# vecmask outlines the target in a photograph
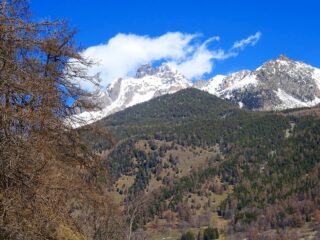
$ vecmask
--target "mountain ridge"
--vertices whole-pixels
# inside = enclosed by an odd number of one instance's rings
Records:
[[[187,79],[174,68],[168,64],[163,64],[154,69],[150,64],[143,65],[138,69],[135,77],[125,78],[120,78],[109,85],[105,92],[100,93],[100,97],[96,100],[101,109],[100,111],[92,112],[83,112],[75,116],[90,123],[139,103],[147,101],[155,97],[166,94],[170,94],[186,88],[197,88],[232,102],[238,104],[240,108],[244,107],[251,110],[262,111],[276,111],[294,108],[307,107],[311,107],[320,104],[320,69],[311,66],[300,61],[294,61],[281,54],[278,58],[266,62],[255,70],[243,70],[227,75],[217,75],[207,81],[201,80],[193,83]]]
[[[292,60],[281,54],[277,59],[268,61],[253,71],[247,70],[243,70],[232,74],[218,80],[214,78],[208,81],[207,85],[200,88],[222,98],[227,99],[241,104],[252,110],[268,111],[273,110],[282,110],[290,108],[305,107],[310,107],[320,103],[320,70],[302,62]]]

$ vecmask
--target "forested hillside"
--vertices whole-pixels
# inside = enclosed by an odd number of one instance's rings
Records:
[[[315,224],[318,218],[319,194],[318,174],[320,145],[320,120],[315,116],[308,114],[299,115],[290,113],[254,112],[240,109],[236,106],[206,93],[195,89],[186,89],[174,94],[160,97],[115,114],[98,122],[96,126],[110,129],[118,145],[110,150],[108,142],[97,138],[93,134],[83,131],[82,136],[88,139],[94,149],[104,156],[104,165],[110,172],[114,186],[111,190],[120,201],[137,202],[142,198],[146,202],[135,220],[134,229],[147,227],[146,232],[161,236],[161,227],[180,232],[190,230],[201,235],[200,226],[215,226],[223,236],[258,236],[262,237],[289,236],[291,232],[283,232],[278,229],[291,229],[304,227],[311,222]]]

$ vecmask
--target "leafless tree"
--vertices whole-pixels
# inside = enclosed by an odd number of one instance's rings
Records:
[[[70,235],[77,239],[92,238],[99,232],[108,232],[108,226],[116,227],[121,225],[121,221],[109,215],[116,213],[116,207],[112,205],[104,190],[105,182],[91,181],[94,176],[105,176],[106,172],[99,168],[99,158],[79,139],[79,132],[72,129],[72,121],[79,121],[71,117],[67,125],[65,118],[77,108],[94,109],[95,105],[87,99],[92,95],[81,88],[75,79],[98,84],[98,76],[89,76],[86,69],[94,63],[83,58],[73,41],[75,32],[69,30],[67,24],[62,21],[51,21],[35,22],[31,21],[27,0],[0,0],[0,7],[0,239],[58,239]],[[117,239],[107,235],[103,239]]]
[[[142,192],[141,192],[139,193],[138,193],[130,199],[129,198],[129,197],[124,200],[124,210],[127,222],[128,222],[127,229],[127,235],[126,239],[130,240],[135,239],[137,239],[137,236],[141,236],[145,234],[140,230],[139,229],[138,233],[134,233],[135,227],[135,225],[138,226],[141,224],[142,219],[145,217],[147,208],[148,200],[147,196]]]

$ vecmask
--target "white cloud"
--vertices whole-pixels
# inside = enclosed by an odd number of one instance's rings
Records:
[[[173,62],[168,63],[172,65],[180,72],[190,79],[199,78],[203,76],[203,74],[212,72],[213,66],[212,60],[216,59],[218,60],[222,60],[226,58],[226,55],[224,51],[220,49],[212,51],[208,49],[208,44],[214,41],[219,41],[219,37],[214,37],[209,39],[202,44],[196,48],[192,55],[184,59],[181,63]]]
[[[252,35],[245,39],[238,41],[235,42],[232,48],[233,50],[238,49],[242,50],[249,45],[253,46],[258,42],[261,37],[261,32],[258,32],[254,35]]]
[[[158,37],[141,36],[133,34],[118,34],[112,38],[105,44],[90,47],[82,52],[83,56],[93,60],[97,63],[89,69],[89,74],[100,73],[101,82],[101,86],[105,87],[117,78],[133,75],[138,67],[143,64],[159,61],[167,62],[174,66],[189,79],[199,78],[206,73],[212,73],[214,66],[214,60],[223,60],[237,55],[239,50],[243,50],[248,45],[253,45],[259,40],[261,33],[258,33],[243,40],[235,42],[232,48],[227,51],[220,49],[211,50],[208,44],[221,39],[217,36],[209,39],[202,43],[199,43],[199,35],[193,34],[188,34],[177,32],[170,32]],[[83,88],[92,90],[92,85],[81,83]]]

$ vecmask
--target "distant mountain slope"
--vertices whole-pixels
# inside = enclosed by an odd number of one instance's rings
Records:
[[[242,106],[255,110],[281,110],[290,108],[305,107],[310,107],[320,103],[320,69],[315,68],[302,62],[291,60],[280,54],[278,59],[269,61],[265,63],[260,67],[253,71],[246,70],[234,73],[228,76],[219,76],[215,77],[199,88],[222,98],[230,100]]]

